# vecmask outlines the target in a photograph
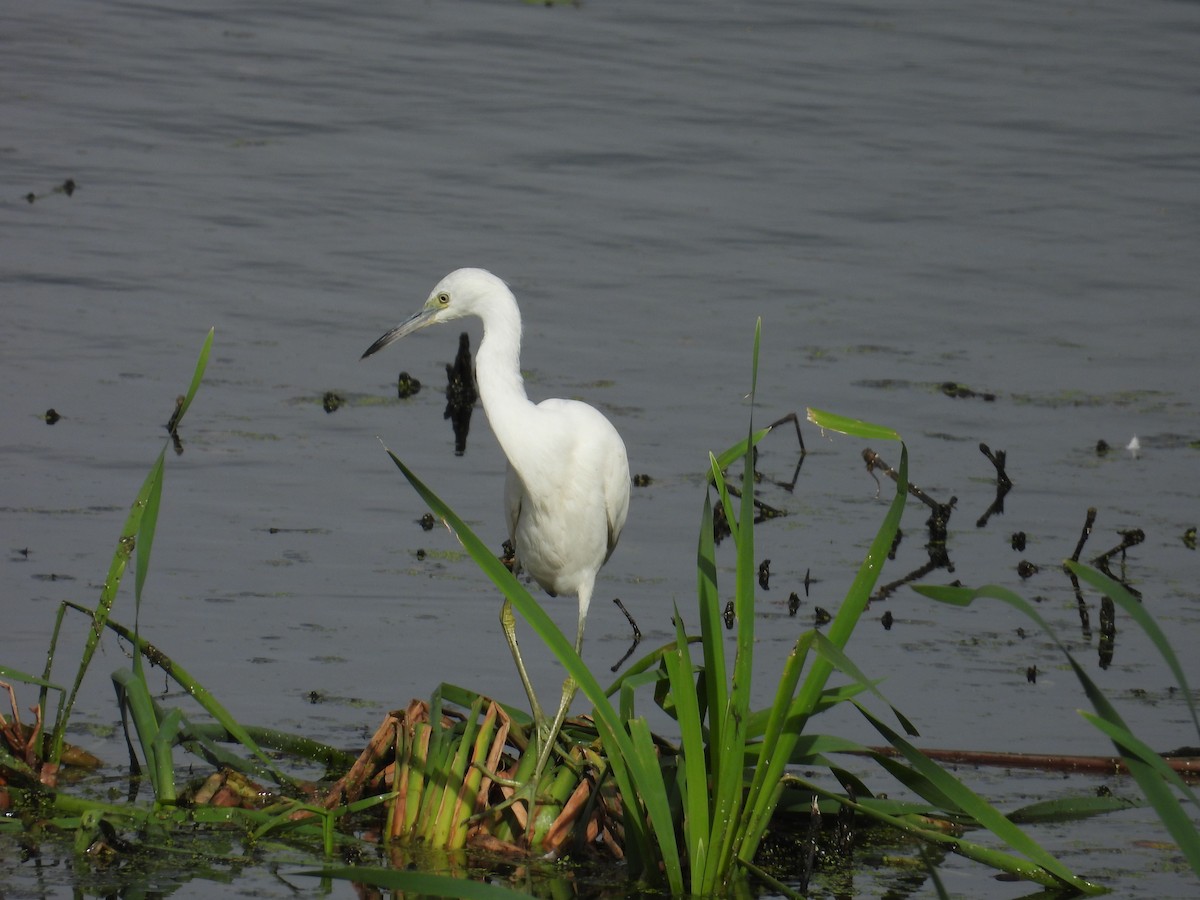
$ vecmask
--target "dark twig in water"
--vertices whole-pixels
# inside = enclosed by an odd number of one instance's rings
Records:
[[[950,572],[955,570],[949,558],[946,542],[949,519],[956,505],[957,498],[952,496],[947,503],[939,503],[910,481],[907,488],[910,494],[925,503],[932,511],[926,523],[929,533],[929,540],[925,546],[929,556],[928,562],[902,578],[878,588],[872,599],[883,599],[903,585],[923,577],[932,571],[943,568]],[[893,469],[872,449],[866,448],[861,453],[870,475],[878,481],[874,471],[881,470],[896,482],[899,478],[898,473]],[[892,549],[893,554],[896,545]]]
[[[953,572],[954,568],[943,548],[940,553],[935,553],[931,548],[929,561],[897,580],[880,586],[872,597],[872,601],[885,599],[902,586],[920,580],[937,569],[946,568],[948,572]]]
[[[915,484],[910,481],[908,485],[909,493],[927,505],[939,519],[948,520],[957,498],[953,496],[948,503],[942,504],[933,499]],[[867,448],[862,451],[862,456],[868,470],[873,476],[876,469],[882,471],[894,481],[898,481],[899,477],[897,472],[872,449]]]
[[[1006,451],[1000,450],[993,453],[986,444],[980,442],[979,447],[980,451],[986,456],[996,469],[998,483],[1007,487],[1011,488],[1013,484],[1006,472],[1005,466],[1006,462]]]
[[[635,642],[639,642],[642,638],[642,634],[636,622],[621,600],[620,598],[614,598],[614,602],[625,616],[633,631]]]
[[[1067,574],[1074,592],[1081,624],[1081,633],[1083,638],[1086,642],[1091,639],[1090,614],[1078,577],[1070,568],[1064,565],[1064,570]],[[1085,544],[1091,535],[1097,515],[1096,507],[1090,507],[1087,511],[1083,528],[1071,559],[1077,562]]]
[[[1070,560],[1077,562],[1079,559],[1084,546],[1091,534],[1096,520],[1097,512],[1096,507],[1089,507],[1086,514],[1085,521],[1081,534]]]
[[[932,760],[958,765],[993,766],[1008,768],[1024,768],[1063,772],[1088,772],[1105,775],[1114,774],[1128,774],[1128,770],[1120,757],[1085,756],[922,748],[922,752]],[[1165,763],[1184,779],[1194,782],[1200,777],[1200,755],[1195,748],[1182,748],[1176,751],[1161,754]],[[887,756],[896,756],[900,753],[895,747],[887,746],[844,751],[853,755],[877,754]]]
[[[807,452],[804,443],[799,423],[799,419],[796,413],[792,412],[784,416],[772,423],[767,427],[772,430],[786,422],[792,422],[795,428],[799,446],[802,454]]]
[[[1101,669],[1106,669],[1111,665],[1115,649],[1115,638],[1116,634],[1114,601],[1109,596],[1102,596],[1100,606],[1100,623],[1098,649],[1098,662]]]
[[[625,616],[629,623],[633,631],[633,639],[631,644],[627,651],[611,668],[611,672],[616,672],[625,661],[629,658],[640,643],[642,635],[636,622],[630,613],[622,602],[620,598],[614,598],[614,602]]]
[[[754,497],[753,504],[757,512],[754,522],[759,525],[766,520],[786,516],[787,511],[774,507]],[[727,483],[726,486],[731,496],[741,498],[741,490],[734,485]]]
[[[1121,543],[1095,558],[1092,563],[1107,576],[1120,583],[1135,597],[1140,601],[1142,597],[1141,592],[1131,586],[1126,578],[1124,570],[1125,558],[1125,550],[1144,542],[1146,533],[1141,529],[1132,529],[1118,532],[1122,537]],[[1119,554],[1121,558],[1122,571],[1120,575],[1113,573],[1109,566],[1111,559]]]
[[[713,510],[714,543],[720,544],[723,539],[731,533],[725,513],[723,505],[716,505]],[[755,525],[771,519],[787,516],[787,511],[769,505],[754,497],[753,503],[757,513],[754,519]],[[740,498],[741,494],[738,488],[731,484],[727,484],[727,488],[731,496]]]
[[[773,430],[777,427],[789,421],[794,425],[800,452],[791,480],[787,482],[772,482],[777,486],[782,488],[790,493],[794,490],[807,451],[803,439],[797,414],[792,412],[779,419],[767,426],[768,430]]]
[[[996,469],[997,477],[997,490],[995,498],[992,503],[982,516],[977,521],[977,527],[984,527],[992,515],[1003,514],[1005,497],[1014,485],[1005,470],[1006,456],[1006,451],[996,451],[994,454],[986,444],[980,442],[979,449],[986,456]]]
[[[1145,532],[1141,529],[1132,529],[1117,532],[1122,536],[1121,543],[1096,557],[1092,562],[1098,566],[1102,566],[1118,554],[1124,554],[1126,550],[1145,541]]]

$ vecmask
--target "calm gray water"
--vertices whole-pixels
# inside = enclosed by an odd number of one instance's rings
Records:
[[[754,319],[764,320],[756,422],[813,406],[897,427],[912,450],[912,479],[940,499],[959,497],[948,543],[955,570],[929,580],[1006,584],[1034,597],[1149,744],[1166,749],[1199,740],[1169,676],[1131,623],[1120,621],[1114,665],[1102,672],[1057,564],[1073,550],[1089,505],[1099,513],[1085,559],[1117,544],[1119,529],[1145,530],[1125,569],[1200,684],[1200,567],[1181,535],[1198,521],[1196,384],[1200,6],[1185,2],[985,3],[600,2],[555,10],[504,0],[379,4],[198,2],[185,9],[138,3],[41,2],[8,9],[0,36],[0,185],[3,531],[2,664],[39,672],[58,601],[95,602],[127,509],[155,455],[208,327],[217,328],[209,375],[184,425],[185,454],[170,458],[142,630],[201,679],[239,718],[353,745],[390,709],[448,680],[521,698],[487,585],[444,530],[420,531],[421,505],[382,451],[380,437],[498,548],[503,458],[479,412],[466,456],[455,458],[440,388],[458,331],[427,331],[362,364],[358,356],[380,333],[417,309],[438,277],[460,265],[488,266],[513,284],[526,318],[524,366],[531,395],[582,397],[608,412],[652,486],[635,490],[628,526],[599,586],[584,656],[603,671],[625,652],[629,627],[605,597],[622,596],[653,646],[669,635],[672,603],[691,609],[696,531],[707,457],[745,434]],[[1086,701],[1056,651],[1006,606],[943,610],[904,590],[874,607],[849,650],[934,746],[1106,754],[1110,748],[1073,712]],[[821,605],[834,610],[886,507],[860,464],[861,442],[804,431],[810,452],[793,495],[767,486],[763,498],[791,513],[758,533],[773,576],[761,598],[764,677]],[[1038,834],[1076,869],[1140,896],[1188,896],[1196,886],[1176,868],[1151,815]],[[123,647],[108,643],[87,684],[77,721],[102,730],[117,720],[107,672],[127,664]],[[977,776],[1001,805],[1096,788],[1088,779],[999,779]],[[1014,488],[1001,515],[976,528],[995,491],[979,442],[1007,451]],[[974,896],[1019,896],[971,864],[947,862],[949,890]],[[925,509],[913,501],[890,581],[921,565]],[[781,432],[764,446],[762,469],[777,481],[791,477],[795,448]],[[390,400],[400,368],[427,384],[408,402]],[[560,675],[530,647],[534,679],[553,694]],[[945,380],[996,394],[995,402],[944,397]],[[794,621],[785,607],[809,570],[817,581]],[[846,715],[826,727],[870,742],[870,729]],[[115,764],[119,740],[79,734]],[[332,389],[349,401],[332,415],[319,402]],[[566,628],[575,616],[570,600],[549,604]],[[1015,573],[1022,557],[1042,567],[1026,584]],[[202,896],[219,888],[195,881],[176,895]],[[131,583],[115,617],[133,620]],[[3,851],[7,879],[27,871]]]

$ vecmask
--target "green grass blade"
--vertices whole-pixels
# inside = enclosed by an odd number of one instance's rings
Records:
[[[156,761],[154,739],[158,732],[159,726],[153,703],[144,680],[129,669],[121,669],[113,672],[112,677],[123,713],[127,712],[134,726],[134,730],[156,798],[159,794],[159,785],[157,779],[159,771]],[[126,729],[127,743],[129,740],[128,729]]]
[[[875,803],[852,800],[817,784],[789,775],[787,780],[803,787],[806,793],[828,798],[862,813],[872,819],[925,841],[946,846],[963,856],[998,870],[1008,872],[1026,880],[1061,890],[1064,884],[1059,877],[1030,861],[1004,852],[987,848],[945,832],[924,827],[911,817],[891,815]],[[1073,876],[1069,886],[1085,894],[1103,894],[1107,889]]]
[[[709,476],[718,493],[726,519],[726,524],[730,531],[732,540],[736,543],[739,537],[739,521],[733,505],[733,495],[728,489],[723,470],[719,465],[717,458],[710,453],[710,471]]]
[[[748,448],[756,445],[771,432],[772,428],[768,427],[752,432],[748,439],[741,440],[716,457],[716,466],[718,471],[723,471],[739,459],[744,456]],[[710,474],[710,485],[713,479]]]
[[[174,804],[177,798],[174,777],[174,770],[172,748],[178,736],[184,720],[181,710],[171,708],[163,718],[153,739],[155,773],[154,780],[157,802],[164,804]]]
[[[1200,720],[1194,698],[1181,665],[1168,639],[1154,619],[1140,602],[1121,584],[1093,568],[1069,560],[1064,564],[1082,580],[1090,584],[1101,593],[1108,596],[1130,616],[1150,639],[1172,672],[1187,704],[1199,739],[1200,737]]]
[[[1129,730],[1116,715],[1113,720],[1081,710],[1080,715],[1109,738],[1119,748],[1126,761],[1132,757],[1156,772],[1160,778],[1178,788],[1196,808],[1200,809],[1200,800],[1178,773],[1166,763],[1162,756],[1146,744]]]
[[[1046,801],[1039,801],[1008,812],[1006,817],[1016,824],[1037,824],[1069,822],[1096,815],[1112,813],[1139,807],[1146,804],[1112,795],[1105,796],[1082,796],[1058,798]]]
[[[64,690],[61,686],[36,676],[2,665],[0,665],[0,679],[25,683],[60,692]]]
[[[710,745],[715,748],[723,747],[722,717],[719,713],[727,706],[726,663],[722,612],[718,588],[713,525],[713,511],[710,493],[705,490],[697,554],[698,597],[705,682],[705,696],[709,710],[715,710],[719,714],[709,716]],[[720,777],[720,753],[713,753],[710,759],[711,774],[714,780]]]
[[[107,622],[125,571],[136,545],[145,541],[144,556],[138,555],[137,593],[139,598],[148,568],[150,546],[153,542],[154,522],[144,524],[144,515],[152,494],[155,494],[153,516],[156,521],[162,477],[161,467],[166,446],[145,480],[125,522],[96,608],[92,611],[93,627],[89,630],[74,683],[68,696],[59,708],[51,735],[49,759],[55,764],[60,760],[67,726],[78,692]],[[211,329],[204,342],[188,391],[175,417],[176,426],[186,412],[201,382],[211,350],[215,330]],[[46,677],[50,674],[48,661]]]
[[[895,732],[861,705],[856,704],[860,711],[890,744],[902,753],[914,770],[931,784],[957,808],[964,812],[1011,848],[1063,882],[1082,890],[1085,883],[989,803]]]
[[[138,525],[136,543],[135,576],[135,631],[138,626],[144,585],[149,569],[151,554],[161,502],[166,448],[164,446],[149,474],[145,488],[145,497],[138,496],[142,506],[142,513]],[[140,668],[140,658],[135,654],[135,667]]]
[[[884,519],[859,570],[828,631],[828,644],[839,650],[844,649],[867,605],[899,526],[907,497],[908,458],[906,446],[901,442],[901,459],[895,493]],[[820,708],[824,697],[825,684],[835,668],[829,652],[817,655],[791,707],[789,727],[798,731],[803,729],[806,720]],[[861,433],[875,437],[891,437],[897,434],[889,429],[810,410],[810,419],[820,425],[857,435]],[[744,858],[752,859],[758,847],[758,840],[747,839],[739,851]]]
[[[201,349],[190,385],[185,395],[184,400],[174,420],[176,428],[185,416],[200,385],[205,372],[211,351],[215,332],[215,328],[210,328]]]
[[[870,440],[882,440],[901,441],[899,433],[890,428],[812,408],[808,408],[807,413],[808,420],[822,429],[843,433],[847,435]]]
[[[1195,873],[1200,874],[1200,835],[1196,826],[1181,809],[1178,798],[1171,792],[1168,782],[1177,783],[1178,777],[1172,772],[1167,776],[1143,757],[1152,750],[1135,739],[1111,703],[1033,606],[1012,591],[998,586],[987,586],[975,589],[917,585],[916,590],[923,595],[942,602],[965,607],[978,598],[1002,600],[1022,612],[1039,626],[1065,656],[1097,714],[1088,718],[1093,724],[1106,723],[1101,730],[1114,738],[1114,745],[1137,783],[1184,854]]]
[[[689,646],[681,615],[676,607],[674,613],[676,629],[676,653],[663,656],[670,682],[676,717],[681,733],[681,745],[684,767],[684,846],[694,882],[701,878],[710,845],[711,829],[705,744]]]
[[[627,805],[627,840],[647,840],[651,834],[659,843],[668,884],[673,891],[682,891],[683,878],[662,774],[657,764],[636,753],[630,734],[634,724],[630,721],[628,731],[598,682],[564,635],[524,587],[462,520],[389,449],[388,455],[430,510],[444,522],[484,573],[511,602],[516,610],[545,644],[593,705],[597,727],[612,759],[613,772]],[[640,796],[649,817],[648,829],[635,813]],[[654,871],[644,873],[653,878]]]
[[[693,893],[709,894],[722,885],[733,871],[733,858],[741,855],[737,840],[743,821],[745,795],[742,767],[745,756],[746,732],[752,683],[755,630],[754,488],[753,423],[751,418],[744,452],[740,509],[735,519],[728,488],[719,477],[714,457],[712,463],[716,484],[734,536],[736,557],[734,607],[737,626],[732,678],[724,708],[712,707],[710,718],[719,721],[720,744],[711,745],[718,762],[710,767],[720,775],[713,780],[712,842],[699,885],[692,883]],[[756,327],[751,376],[751,404],[753,408],[761,333],[761,319]]]
[[[118,622],[107,620],[105,626],[126,640],[140,653],[157,665],[207,712],[234,738],[255,755],[277,781],[282,784],[288,784],[292,781],[281,772],[268,755],[264,753],[247,731],[220,703],[213,695],[184,668],[161,651]],[[93,611],[68,601],[67,606],[88,615],[93,615]]]
[[[144,507],[144,498],[148,495],[150,482],[149,475],[130,510],[115,549],[99,600],[94,610],[88,610],[94,621],[88,631],[75,678],[70,693],[59,710],[52,734],[50,760],[56,763],[60,760],[67,725],[78,693],[107,623],[125,571],[134,549]]]

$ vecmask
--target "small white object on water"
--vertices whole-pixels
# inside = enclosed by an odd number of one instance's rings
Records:
[[[1138,459],[1140,450],[1140,442],[1135,433],[1126,448],[1131,454],[1132,458]]]

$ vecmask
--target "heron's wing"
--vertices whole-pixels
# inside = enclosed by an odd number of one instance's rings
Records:
[[[510,463],[507,467],[504,498],[506,519],[509,540],[515,544],[516,527],[521,515],[523,492],[523,487],[520,478]]]
[[[630,477],[628,461],[624,444],[617,432],[613,428],[612,433],[615,442],[611,453],[607,454],[608,465],[605,474],[605,502],[608,530],[608,541],[605,562],[611,556],[617,544],[627,516],[630,499]]]

